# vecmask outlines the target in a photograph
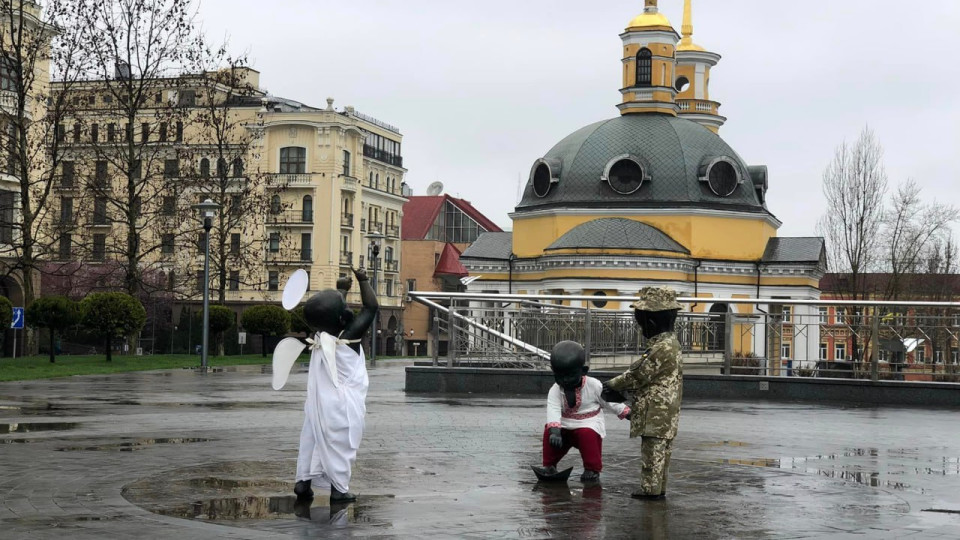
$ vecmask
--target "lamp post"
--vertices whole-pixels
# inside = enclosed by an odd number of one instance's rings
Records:
[[[204,239],[204,269],[203,304],[202,349],[201,347],[201,368],[205,370],[208,366],[209,321],[209,256],[210,234],[212,227],[212,220],[221,206],[210,199],[207,199],[203,202],[195,205],[192,207],[198,210],[203,220],[203,227],[205,232]]]
[[[384,237],[383,233],[374,230],[368,233],[367,237],[370,242],[371,264],[372,270],[371,283],[375,295],[378,296],[377,274],[378,266],[378,258],[381,248],[380,243]],[[378,331],[379,309],[374,316],[372,331],[370,363],[371,367],[375,366],[377,344],[379,329]]]

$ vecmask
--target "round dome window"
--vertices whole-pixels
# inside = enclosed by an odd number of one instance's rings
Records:
[[[535,168],[533,174],[533,188],[536,195],[542,198],[547,196],[553,184],[552,179],[552,174],[549,165],[541,161]]]
[[[734,166],[728,162],[721,160],[713,164],[710,168],[708,174],[708,184],[711,190],[715,194],[722,197],[727,197],[733,194],[739,184],[739,176]]]
[[[614,163],[610,170],[607,179],[612,189],[618,193],[625,195],[629,195],[639,190],[643,183],[645,177],[643,168],[635,161],[631,159],[622,159]]]
[[[676,80],[675,87],[678,92],[683,92],[687,90],[690,86],[690,82],[688,78],[684,76],[681,76]]]

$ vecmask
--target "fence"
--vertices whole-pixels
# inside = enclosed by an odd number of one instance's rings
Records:
[[[681,304],[702,306],[708,300],[712,313],[680,312],[676,329],[689,369],[731,375],[845,378],[881,380],[960,382],[960,303],[934,302],[823,301],[775,299],[710,299],[680,298]],[[559,341],[572,340],[584,344],[591,365],[602,367],[626,366],[647,347],[630,311],[594,308],[595,296],[516,295],[409,292],[410,298],[431,308],[435,314],[431,330],[434,365],[548,369],[549,350]],[[631,303],[631,297],[605,297],[610,305]],[[446,357],[441,361],[439,343],[444,337],[448,343]]]

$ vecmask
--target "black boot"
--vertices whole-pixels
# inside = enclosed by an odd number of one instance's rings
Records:
[[[586,483],[594,482],[598,482],[600,478],[600,473],[596,471],[585,470],[580,477],[580,481]]]
[[[314,497],[314,493],[311,487],[311,480],[305,480],[296,482],[294,490],[295,495],[297,496],[297,500],[312,500]]]
[[[348,492],[340,492],[335,488],[331,486],[330,500],[332,504],[337,503],[347,503],[356,501],[357,497],[356,495]]]
[[[665,499],[665,493],[655,494],[648,494],[641,491],[636,491],[631,494],[631,497],[638,499],[645,500],[650,500],[657,501]]]

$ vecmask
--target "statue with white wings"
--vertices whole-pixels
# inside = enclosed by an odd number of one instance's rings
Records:
[[[360,287],[362,310],[355,316],[347,307],[344,292],[334,289],[321,291],[307,300],[303,311],[306,322],[315,334],[307,340],[311,351],[304,422],[301,435],[295,490],[299,502],[313,499],[313,487],[324,488],[330,486],[331,503],[346,503],[356,500],[356,496],[348,491],[352,468],[363,433],[365,412],[365,400],[369,383],[360,341],[374,320],[380,305],[363,268],[352,270]],[[295,338],[286,338],[277,345],[273,357],[273,388],[278,390],[283,387],[296,360],[308,345]],[[289,280],[283,291],[283,305],[288,311],[297,307],[307,290],[309,277],[305,271],[299,269]],[[349,285],[338,282],[338,289],[349,290]]]

